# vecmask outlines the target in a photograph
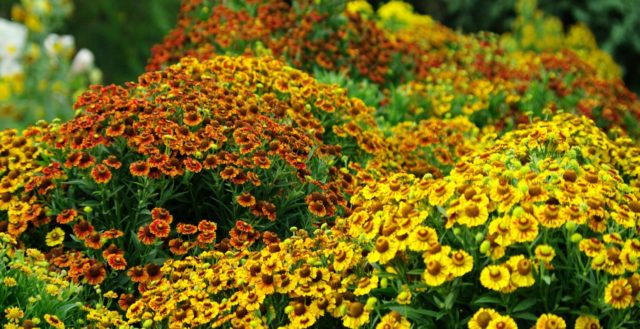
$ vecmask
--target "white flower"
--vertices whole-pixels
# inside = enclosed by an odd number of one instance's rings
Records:
[[[73,51],[75,47],[75,42],[73,36],[67,35],[60,36],[56,34],[49,34],[44,41],[44,48],[47,55],[53,58],[57,57],[61,55],[66,56],[70,55]]]
[[[0,61],[11,60],[18,58],[22,51],[25,45],[27,37],[27,29],[24,25],[16,23],[0,18]]]
[[[79,74],[87,71],[93,66],[94,62],[94,54],[89,50],[84,48],[80,49],[74,58],[71,67],[71,72],[75,74]]]
[[[22,68],[21,64],[17,61],[13,59],[9,59],[7,60],[1,60],[0,63],[0,78],[5,77],[16,75],[22,73]]]

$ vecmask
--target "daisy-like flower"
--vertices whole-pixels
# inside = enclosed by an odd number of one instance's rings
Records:
[[[598,318],[592,315],[580,315],[576,320],[575,325],[575,329],[602,329],[602,326],[601,326]]]
[[[123,270],[127,267],[127,263],[123,255],[119,254],[113,254],[106,258],[109,265],[109,266],[116,270]]]
[[[510,317],[508,316],[504,316],[500,315],[495,318],[488,323],[487,329],[518,329],[516,322]]]
[[[480,308],[473,316],[468,323],[468,329],[486,329],[491,321],[501,316],[499,313],[492,309]]]
[[[518,287],[527,287],[531,286],[535,283],[535,279],[533,276],[533,266],[530,260],[526,258],[522,255],[518,255],[510,258],[508,262],[508,266],[512,268],[510,277],[511,281]]]
[[[245,192],[243,193],[242,193],[236,197],[236,200],[240,206],[247,208],[254,206],[256,204],[256,200],[254,196],[249,193]]]
[[[10,321],[11,322],[18,322],[18,320],[24,317],[24,311],[22,310],[18,307],[9,307],[4,310],[6,319]]]
[[[45,321],[52,326],[57,329],[64,329],[65,327],[64,323],[56,316],[55,315],[45,314],[44,317]]]
[[[88,284],[93,285],[98,285],[102,283],[106,277],[106,271],[103,264],[102,263],[98,263],[88,268],[84,274]]]
[[[104,184],[108,182],[109,182],[112,177],[112,173],[111,172],[107,166],[103,164],[98,164],[92,169],[91,174],[92,177],[96,183],[100,184]]]
[[[391,311],[393,312],[388,313],[381,318],[379,323],[376,325],[376,329],[408,329],[411,327],[411,323],[404,317],[399,313],[395,311]]]
[[[92,233],[93,233],[94,229],[94,228],[90,223],[83,219],[80,220],[80,221],[73,226],[73,231],[76,236],[80,239],[82,240],[84,239]]]
[[[536,219],[532,216],[526,213],[519,216],[513,216],[511,224],[511,238],[516,242],[524,242],[533,241],[537,237],[539,230],[539,224]]]
[[[384,236],[380,236],[376,241],[373,249],[367,256],[367,258],[370,263],[374,263],[385,264],[395,257],[396,253],[398,249],[398,244],[392,241]]]
[[[438,254],[429,256],[425,261],[426,263],[426,268],[423,274],[423,279],[427,285],[432,286],[438,286],[442,284],[447,280],[450,273],[451,261],[446,255],[440,253]]]
[[[99,232],[93,232],[87,236],[84,242],[87,247],[96,250],[100,249],[104,245],[104,241],[102,237]]]
[[[460,277],[467,273],[471,271],[473,267],[473,257],[466,252],[462,250],[457,250],[459,251],[452,252],[450,256],[451,262],[450,273],[455,277]]]
[[[553,259],[555,257],[556,253],[554,248],[548,245],[544,244],[540,245],[538,245],[535,249],[535,255],[536,259],[542,262],[546,263],[550,263]]]
[[[510,276],[509,271],[506,267],[499,265],[489,265],[483,269],[481,273],[480,280],[481,284],[486,288],[494,290],[499,291],[505,288],[509,285],[510,280]]]
[[[379,279],[378,276],[374,275],[370,277],[362,277],[356,284],[356,288],[354,291],[354,295],[358,296],[362,295],[366,295],[373,289],[377,288]]]
[[[137,176],[145,176],[149,174],[150,168],[148,164],[144,161],[137,161],[133,163],[132,163],[129,168],[132,175]]]
[[[171,229],[170,224],[163,220],[155,220],[149,225],[149,229],[152,234],[159,238],[163,238],[167,237],[170,233]]]
[[[146,225],[139,228],[137,233],[137,237],[139,241],[146,245],[150,245],[154,243],[156,237],[154,233],[152,233],[149,227],[149,225]]]
[[[542,314],[538,319],[535,325],[535,329],[566,329],[566,322],[560,317],[556,315],[552,314]]]
[[[612,307],[618,309],[622,309],[630,307],[633,303],[632,288],[627,279],[621,278],[610,282],[605,289],[605,293],[604,298],[606,303],[612,305]]]
[[[365,324],[369,322],[369,313],[366,309],[364,304],[357,302],[350,302],[347,308],[347,313],[342,318],[344,326],[348,328],[355,329],[359,328]]]
[[[415,251],[426,251],[429,247],[429,246],[438,242],[438,238],[437,233],[433,228],[424,226],[417,226],[411,233],[408,240],[408,249]]]
[[[197,233],[198,229],[197,226],[191,224],[179,223],[178,222],[176,229],[179,234],[186,235],[191,235]]]
[[[65,224],[69,223],[75,219],[78,214],[78,213],[75,209],[71,208],[72,209],[66,209],[56,216],[56,221],[61,224]]]
[[[45,240],[47,246],[53,247],[59,245],[63,242],[65,237],[65,233],[61,228],[57,227],[51,231],[46,235]]]

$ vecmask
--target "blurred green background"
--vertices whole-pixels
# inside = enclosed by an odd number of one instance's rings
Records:
[[[82,1],[76,0],[74,13],[61,32],[75,35],[77,48],[86,47],[95,53],[97,66],[103,70],[105,83],[120,83],[135,79],[143,70],[150,53],[151,46],[159,42],[175,23],[180,4],[180,0],[102,0]],[[610,53],[623,68],[625,83],[636,92],[640,91],[640,36],[640,0],[595,0],[583,1],[561,0],[538,0],[538,7],[545,12],[559,17],[566,27],[578,21],[587,24],[596,36],[599,46]],[[500,33],[509,30],[515,15],[514,8],[515,0],[408,0],[418,12],[429,14],[446,25],[467,32],[486,30]],[[0,4],[0,16],[9,17],[10,9],[15,0],[2,0]],[[376,7],[384,0],[370,0]]]

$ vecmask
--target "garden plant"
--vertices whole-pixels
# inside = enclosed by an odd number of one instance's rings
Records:
[[[449,28],[398,0],[374,8],[365,1],[323,0],[182,0],[176,26],[152,49],[146,70],[135,81],[101,86],[89,50],[74,51],[72,37],[51,34],[70,2],[25,0],[13,10],[15,22],[0,21],[0,30],[20,37],[0,40],[0,111],[27,126],[9,125],[0,132],[0,325],[7,328],[349,328],[587,329],[640,327],[640,100],[623,83],[619,66],[596,43],[586,25],[564,28],[558,19],[537,10],[535,0],[518,0],[512,30],[501,35],[485,32],[466,34]]]

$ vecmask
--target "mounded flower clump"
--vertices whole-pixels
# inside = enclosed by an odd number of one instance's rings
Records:
[[[74,119],[39,123],[23,131],[0,131],[0,265],[5,327],[31,328],[46,323],[54,327],[129,328],[221,327],[226,328],[518,328],[609,328],[638,326],[640,300],[640,182],[640,155],[634,121],[640,108],[636,98],[606,66],[596,67],[584,56],[599,49],[533,49],[517,34],[500,37],[490,34],[462,35],[414,12],[405,4],[394,0],[374,12],[365,2],[278,1],[216,2],[184,0],[177,27],[153,51],[147,72],[125,85],[94,86],[76,99]]]

